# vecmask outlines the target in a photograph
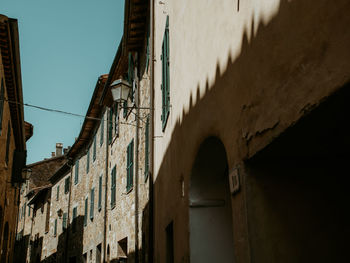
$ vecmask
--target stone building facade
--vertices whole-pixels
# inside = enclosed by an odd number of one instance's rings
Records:
[[[31,124],[24,122],[23,103],[19,47],[19,42],[17,21],[0,14],[0,262],[12,262],[14,255],[14,249],[18,211],[18,206],[20,190],[20,185],[23,181],[22,174],[22,170],[25,166],[26,160],[26,141],[32,136],[33,128]]]

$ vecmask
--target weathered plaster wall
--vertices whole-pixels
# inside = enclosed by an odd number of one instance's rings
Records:
[[[189,262],[188,225],[188,194],[190,173],[192,165],[200,144],[209,136],[217,136],[225,145],[230,170],[252,156],[285,130],[349,80],[350,36],[348,28],[349,18],[345,10],[350,9],[347,1],[332,3],[328,1],[295,1],[241,1],[239,11],[237,11],[237,1],[227,1],[218,3],[214,1],[197,2],[179,1],[167,1],[163,4],[156,3],[155,34],[155,137],[155,226],[155,250],[156,262],[165,262],[165,228],[173,219],[175,236],[175,262]],[[170,118],[163,134],[160,121],[161,107],[161,64],[160,55],[166,15],[170,17]],[[237,262],[249,262],[250,255],[247,234],[245,203],[245,190],[232,199],[234,237],[236,258]],[[184,179],[185,197],[181,195],[181,183]]]

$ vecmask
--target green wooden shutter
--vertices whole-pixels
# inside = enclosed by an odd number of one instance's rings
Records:
[[[74,207],[73,209],[72,228],[72,232],[75,232],[76,231],[76,227],[77,221],[76,223],[77,213],[77,207]]]
[[[89,173],[89,169],[90,159],[90,147],[87,152],[86,167],[86,173]]]
[[[6,146],[5,161],[8,166],[9,156],[9,150],[11,135],[11,130],[10,119],[8,122],[7,137]]]
[[[96,159],[96,136],[94,136],[93,149],[93,161],[97,160]]]
[[[163,132],[165,129],[170,109],[170,74],[169,65],[170,61],[169,46],[169,16],[167,16],[166,25],[163,39],[162,48],[162,57],[161,55],[162,63],[162,83],[161,87],[162,91],[162,114],[161,116]]]
[[[65,193],[66,195],[69,191],[70,177],[67,177],[65,180]]]
[[[74,183],[77,184],[79,180],[79,161],[78,159],[75,163],[75,172]]]
[[[103,115],[101,120],[100,127],[101,127],[100,130],[100,146],[104,145],[103,144],[104,138],[104,115]]]
[[[96,189],[92,188],[91,191],[90,207],[90,219],[92,220],[94,216],[94,190]]]
[[[57,202],[59,199],[59,185],[57,187],[56,198]]]
[[[87,226],[87,222],[88,212],[88,198],[85,199],[85,204],[84,219],[84,226]]]
[[[127,184],[126,188],[128,192],[133,186],[133,152],[133,148],[134,140],[132,140],[129,144],[127,148]]]
[[[119,132],[119,116],[118,107],[118,103],[115,103],[114,108],[114,132],[117,136]]]
[[[63,215],[62,228],[63,232],[67,227],[67,213],[65,213]]]
[[[150,23],[149,26],[147,33],[147,39],[146,54],[146,63],[145,67],[147,73],[148,71],[149,62],[150,54],[150,48],[149,44],[150,36]]]
[[[3,79],[1,79],[1,83],[0,98],[0,133],[1,135],[2,128],[3,112],[4,106],[5,92],[4,87],[4,83]]]
[[[114,166],[112,170],[111,185],[111,207],[114,207],[116,202],[116,166]]]
[[[55,219],[54,224],[54,236],[58,235],[57,234],[57,219]]]
[[[109,134],[108,139],[109,139],[108,143],[111,144],[112,140],[113,132],[113,111],[111,107],[109,110],[108,130],[108,136]]]
[[[99,189],[98,204],[98,209],[101,210],[102,206],[102,176],[100,176],[99,179]]]
[[[145,175],[145,180],[147,179],[149,172],[149,116],[146,121],[145,132],[145,172],[144,177]]]

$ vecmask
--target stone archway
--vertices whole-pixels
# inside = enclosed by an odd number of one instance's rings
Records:
[[[209,137],[201,144],[192,168],[190,183],[189,205],[190,227],[190,257],[191,263],[219,262],[224,263],[230,263],[234,262],[233,232],[232,227],[232,217],[231,200],[229,188],[228,169],[227,158],[225,148],[222,142],[217,137]]]

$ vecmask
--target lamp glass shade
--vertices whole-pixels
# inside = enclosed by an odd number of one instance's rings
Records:
[[[122,102],[127,101],[131,87],[129,83],[127,81],[120,79],[118,79],[113,82],[110,87],[111,87],[112,97],[113,95],[113,100],[117,102]]]

